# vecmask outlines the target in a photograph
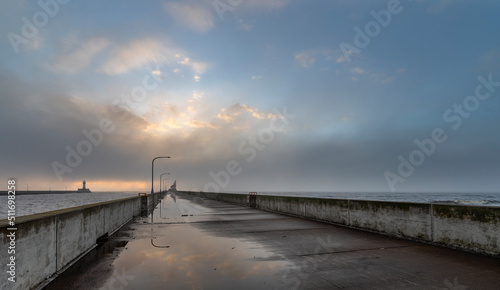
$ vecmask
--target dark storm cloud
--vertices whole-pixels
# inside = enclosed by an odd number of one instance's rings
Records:
[[[244,189],[266,190],[357,191],[389,191],[384,174],[388,170],[398,175],[399,155],[408,160],[410,154],[419,148],[413,141],[428,139],[435,128],[442,128],[447,136],[446,142],[436,145],[435,151],[424,160],[404,182],[396,185],[397,191],[424,191],[429,187],[450,191],[472,190],[479,191],[494,191],[496,176],[500,173],[499,158],[498,118],[496,112],[500,102],[495,97],[481,107],[456,130],[441,119],[442,112],[450,106],[432,110],[433,115],[422,126],[405,125],[406,119],[400,116],[391,122],[377,113],[364,115],[361,122],[353,121],[337,133],[330,123],[337,119],[325,118],[308,123],[312,113],[294,108],[297,117],[284,132],[276,133],[271,141],[261,150],[256,150],[256,158],[249,161],[249,154],[239,153],[238,146],[268,126],[265,120],[248,129],[234,129],[232,124],[215,118],[209,122],[218,128],[197,128],[187,136],[154,136],[146,131],[152,125],[143,117],[129,113],[125,116],[110,105],[91,103],[66,93],[27,84],[12,76],[3,75],[0,81],[1,94],[0,105],[2,120],[0,124],[2,156],[2,176],[30,179],[34,175],[54,182],[58,180],[51,165],[54,161],[65,165],[69,147],[76,151],[79,142],[90,139],[81,131],[94,132],[99,129],[101,120],[110,120],[115,129],[110,133],[103,133],[102,142],[93,146],[91,154],[82,157],[82,161],[69,172],[63,174],[64,182],[85,179],[114,180],[150,180],[150,161],[154,156],[173,155],[171,160],[157,162],[156,172],[172,172],[172,179],[180,179],[180,185],[201,190],[209,183],[218,184],[221,190],[238,190]],[[242,172],[228,180],[214,180],[214,175],[224,171],[231,160],[237,161]],[[296,129],[306,124],[310,126],[310,134]],[[160,114],[173,114],[168,109]],[[404,115],[401,111],[391,117]],[[325,129],[330,133],[321,134]]]

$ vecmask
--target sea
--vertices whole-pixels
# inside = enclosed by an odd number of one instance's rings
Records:
[[[484,206],[491,206],[500,207],[500,193],[415,193],[371,192],[258,192],[259,195],[293,196],[338,199],[367,200],[408,202],[463,205]],[[52,194],[28,195],[17,195],[15,201],[15,216],[17,217],[67,208],[136,196],[138,192],[94,192],[90,193]],[[0,219],[7,219],[7,209],[8,196],[0,196]],[[247,194],[249,192],[233,192],[230,193]]]
[[[137,196],[138,192],[93,192],[89,193],[78,193],[56,194],[15,195],[15,216],[17,217],[39,213],[84,205],[97,203],[114,200],[130,197]],[[7,219],[8,210],[7,206],[8,196],[0,196],[0,219]]]

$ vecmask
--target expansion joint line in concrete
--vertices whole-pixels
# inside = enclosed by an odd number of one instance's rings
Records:
[[[317,256],[321,255],[338,254],[346,253],[359,252],[369,251],[380,250],[392,249],[403,248],[416,247],[416,245],[412,245],[410,246],[406,246],[386,247],[382,247],[363,249],[354,250],[342,251],[327,252],[310,254],[294,255],[298,257]]]
[[[431,231],[431,242],[435,242],[435,236],[434,223],[434,219],[433,214],[434,216],[434,210],[432,202],[430,205],[430,215]]]

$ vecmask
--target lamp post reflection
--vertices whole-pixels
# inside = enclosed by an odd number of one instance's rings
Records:
[[[167,172],[164,173],[160,174],[160,192],[162,192],[162,176],[166,174],[171,174]]]

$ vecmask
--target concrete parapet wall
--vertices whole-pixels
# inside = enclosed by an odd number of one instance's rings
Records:
[[[398,237],[416,239],[426,241],[430,241],[432,234],[431,230],[432,228],[431,224],[430,205],[428,204],[413,203],[391,202],[371,201],[349,200],[349,221],[348,226],[374,231]]]
[[[495,256],[500,256],[500,207],[475,206],[396,202],[312,198],[304,197],[276,196],[256,195],[256,208],[268,211],[326,222],[388,235],[442,246]],[[185,192],[187,193],[231,203],[248,206],[248,196],[243,194],[207,193]]]
[[[178,192],[186,193],[198,197],[203,197],[207,198],[221,201],[234,204],[241,205],[245,206],[248,205],[248,199],[246,195],[242,194],[222,193],[223,194],[214,193],[196,192],[184,191],[180,191]]]
[[[230,203],[244,205],[248,204],[248,198],[246,195],[236,194],[228,194],[224,195],[220,195],[221,201],[229,202]]]
[[[7,252],[10,240],[7,235],[12,232],[9,228],[7,220],[0,220],[0,260],[3,265],[2,269],[6,269],[10,256],[15,256],[15,267],[16,279],[15,283],[8,281],[9,274],[5,271],[0,272],[0,289],[33,289],[43,284],[50,278],[64,270],[73,263],[95,247],[97,239],[107,234],[111,234],[141,212],[141,197],[131,197],[123,199],[111,201],[20,217],[15,219],[15,254],[11,255]],[[151,206],[156,205],[155,200],[161,200],[157,197],[147,195],[147,203]]]
[[[500,207],[461,206],[447,205],[432,205],[433,229],[433,242],[442,245],[458,248],[468,249],[467,250],[500,256]]]
[[[305,212],[307,217],[312,219],[329,222],[346,225],[349,224],[349,200],[325,199],[311,198],[307,198],[306,204],[306,208]]]

